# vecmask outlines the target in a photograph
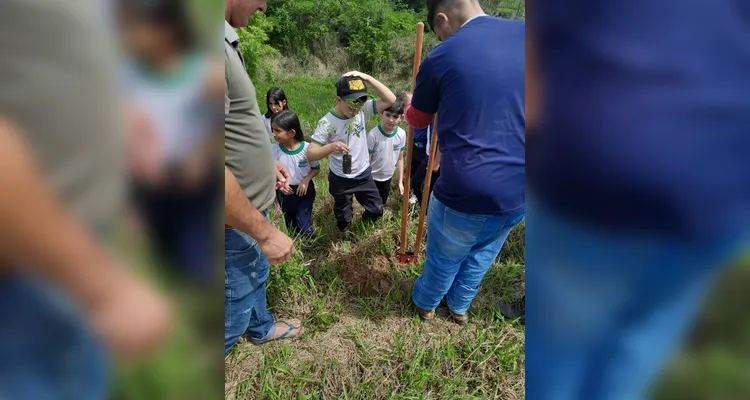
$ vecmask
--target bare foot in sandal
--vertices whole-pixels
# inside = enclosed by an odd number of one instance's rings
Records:
[[[287,320],[280,320],[276,321],[274,334],[270,338],[260,341],[254,341],[253,344],[260,345],[275,340],[296,338],[302,335],[304,328],[300,320],[292,319]]]

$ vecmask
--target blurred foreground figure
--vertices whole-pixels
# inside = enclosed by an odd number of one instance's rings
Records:
[[[582,3],[538,0],[529,5],[527,76],[529,146],[527,167],[530,186],[527,227],[526,400],[645,399],[651,383],[680,342],[711,284],[747,243],[750,226],[750,58],[750,8],[735,1],[684,0],[611,2],[601,1]]]
[[[131,355],[155,345],[171,325],[166,301],[111,257],[95,238],[105,242],[124,196],[119,121],[115,70],[107,51],[107,32],[96,24],[102,12],[79,2],[30,0],[0,2],[0,171],[0,399],[106,399],[109,353]]]
[[[216,274],[212,270],[218,243],[212,241],[220,197],[219,146],[221,125],[220,100],[224,91],[224,67],[219,63],[215,63],[199,49],[188,13],[187,1],[179,0],[119,0],[119,16],[126,55],[124,82],[128,100],[140,119],[129,137],[130,169],[134,179],[136,208],[144,220],[155,251],[183,271],[193,281],[210,284]]]

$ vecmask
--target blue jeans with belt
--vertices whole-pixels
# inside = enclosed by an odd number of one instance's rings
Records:
[[[0,399],[56,400],[60,399],[97,400],[105,399],[108,394],[109,360],[104,347],[74,303],[55,287],[43,280],[21,273],[14,272],[7,275],[0,275]]]
[[[716,240],[694,243],[647,234],[628,234],[593,228],[568,220],[538,204],[527,200],[526,246],[526,400],[637,400],[646,398],[649,385],[687,330],[688,325],[717,276],[738,252],[746,236],[739,234]]]
[[[426,260],[422,275],[416,280],[412,293],[413,302],[418,307],[425,310],[434,310],[445,296],[449,310],[461,316],[467,312],[485,275],[498,255],[511,230],[525,217],[523,213],[508,217],[467,214],[448,208],[431,194],[427,218]]]
[[[257,341],[266,339],[274,334],[275,328],[273,315],[266,309],[266,284],[270,271],[270,266],[265,256],[261,253],[259,245],[253,238],[235,229],[227,229],[225,233],[225,325],[224,351],[226,355],[243,334],[247,333],[251,340]]]

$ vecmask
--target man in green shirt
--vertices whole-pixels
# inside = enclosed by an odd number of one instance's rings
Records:
[[[151,348],[169,331],[171,317],[164,299],[108,253],[99,239],[106,236],[113,219],[118,216],[124,195],[123,150],[121,146],[114,55],[108,52],[107,37],[100,13],[90,3],[44,0],[0,1],[0,108],[0,292],[0,399],[100,399],[108,397],[108,354],[133,356],[136,351]]]
[[[233,28],[247,26],[250,16],[258,11],[265,12],[265,0],[225,0],[225,76],[226,82],[225,113],[225,203],[227,228],[225,232],[225,271],[226,275],[225,306],[225,355],[245,332],[253,343],[261,344],[271,340],[296,337],[303,332],[300,320],[275,321],[266,307],[266,283],[270,270],[270,265],[287,261],[294,251],[292,240],[272,225],[267,218],[268,209],[273,205],[276,188],[286,193],[291,190],[288,183],[289,175],[285,168],[274,160],[270,142],[258,107],[255,88],[247,73],[242,55],[239,49],[239,37]]]

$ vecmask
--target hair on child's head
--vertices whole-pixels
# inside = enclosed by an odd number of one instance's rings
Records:
[[[294,139],[299,142],[304,141],[304,136],[299,119],[296,113],[289,109],[285,109],[276,113],[271,116],[271,123],[277,125],[281,129],[287,131],[294,130],[295,134]]]
[[[400,115],[403,114],[405,110],[405,106],[403,96],[398,96],[395,102],[390,106],[384,110],[382,111],[387,112]]]
[[[273,87],[268,90],[266,95],[266,99],[267,111],[265,114],[265,118],[270,118],[273,114],[270,107],[270,102],[277,103],[282,102],[282,101],[286,102],[284,105],[283,110],[289,110],[288,100],[282,88],[278,87]]]
[[[120,0],[117,4],[121,16],[159,26],[172,28],[174,33],[175,39],[182,50],[187,50],[196,46],[197,41],[192,22],[189,16],[189,11],[183,0]]]

